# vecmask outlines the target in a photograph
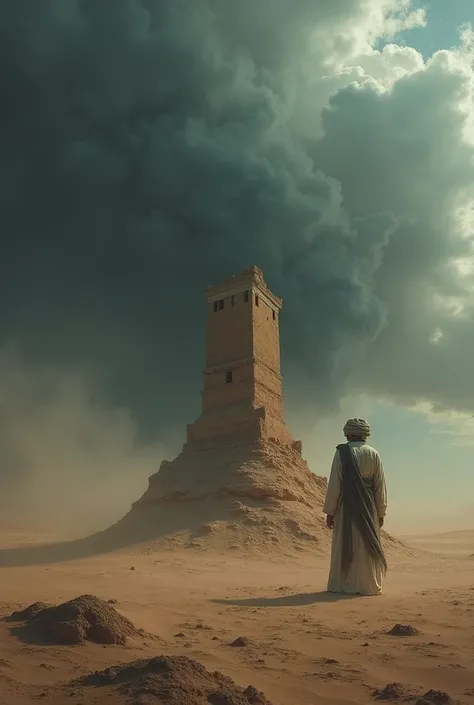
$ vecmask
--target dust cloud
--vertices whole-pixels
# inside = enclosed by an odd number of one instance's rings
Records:
[[[44,531],[66,536],[85,533],[104,528],[121,517],[128,509],[133,498],[140,495],[146,486],[148,476],[157,470],[163,457],[163,448],[155,443],[139,440],[137,427],[128,409],[110,406],[101,392],[97,377],[89,370],[69,370],[31,365],[11,346],[0,351],[0,502],[1,524],[6,528]]]

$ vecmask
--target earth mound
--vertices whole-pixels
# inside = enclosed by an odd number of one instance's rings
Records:
[[[374,692],[373,696],[376,700],[383,701],[409,701],[418,697],[418,693],[410,686],[395,682],[396,683],[387,684],[383,689],[379,689]]]
[[[167,548],[212,549],[244,556],[264,556],[266,560],[281,560],[282,556],[294,557],[303,553],[325,555],[329,552],[331,536],[325,525],[323,509],[328,479],[313,474],[302,455],[300,444],[285,445],[273,438],[246,443],[237,443],[223,447],[187,447],[172,461],[163,461],[158,472],[149,478],[149,487],[140,499],[134,503],[130,512],[119,522],[122,531],[129,535],[145,533],[154,537],[155,547],[161,543]],[[383,533],[387,553],[413,552],[404,543]]]
[[[82,595],[72,600],[56,606],[48,606],[43,603],[35,603],[24,610],[12,613],[8,620],[24,623],[16,632],[20,636],[29,634],[45,642],[64,645],[80,644],[85,641],[89,641],[101,644],[125,644],[128,637],[138,636],[144,632],[136,629],[132,622],[118,613],[112,606],[105,601],[92,595]]]
[[[211,673],[201,664],[184,656],[160,656],[155,658],[139,660],[115,666],[83,676],[68,685],[76,692],[78,687],[97,687],[106,688],[112,686],[116,696],[120,694],[126,696],[135,703],[160,703],[168,705],[239,705],[271,705],[264,695],[251,686],[244,688],[240,687],[231,679],[218,671]]]
[[[221,447],[186,448],[171,462],[163,461],[158,472],[149,478],[149,487],[122,522],[129,533],[134,533],[137,526],[149,525],[148,533],[169,547],[190,548],[207,548],[244,555],[264,555],[271,560],[273,554],[290,556],[305,550],[325,554],[329,547],[330,535],[325,526],[322,511],[327,481],[311,472],[298,449],[275,442],[257,441]]]
[[[453,705],[454,701],[446,692],[437,690],[430,689],[417,701],[416,705]]]
[[[48,608],[50,606],[43,602],[35,602],[23,610],[15,611],[7,618],[7,621],[18,622],[23,621],[28,621],[32,619],[38,615],[38,613]]]
[[[249,645],[250,643],[250,639],[249,641],[248,637],[242,636],[244,637],[238,637],[232,642],[231,642],[230,646],[237,647],[245,647]]]
[[[394,636],[415,636],[419,634],[419,630],[411,625],[396,624],[388,633],[389,635]]]

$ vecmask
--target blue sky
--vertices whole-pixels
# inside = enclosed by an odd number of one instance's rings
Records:
[[[315,428],[312,436],[304,439],[304,454],[310,466],[317,474],[328,475],[335,446],[342,441],[342,428],[345,418],[352,416],[362,416],[368,419],[372,428],[370,443],[378,449],[382,457],[389,494],[389,511],[386,526],[395,533],[411,533],[474,527],[474,504],[472,499],[474,488],[473,465],[474,437],[470,437],[470,421],[463,435],[456,436],[460,426],[459,422],[440,417],[436,422],[429,414],[388,403],[364,398],[355,398],[343,401],[343,411],[335,417],[326,419]]]
[[[474,23],[474,3],[470,0],[428,0],[424,2],[419,2],[420,6],[426,8],[427,26],[423,28],[417,28],[403,34],[396,42],[402,42],[417,49],[427,58],[439,49],[450,48],[457,44],[459,27],[468,22]]]
[[[470,520],[469,507],[474,487],[472,471],[472,456],[474,446],[458,443],[458,439],[449,433],[440,433],[444,424],[431,424],[425,414],[378,402],[375,406],[371,420],[373,427],[373,444],[378,447],[383,457],[393,512],[387,523],[397,531],[409,531],[468,527]]]

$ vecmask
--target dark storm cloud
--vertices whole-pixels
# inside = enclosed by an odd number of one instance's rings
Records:
[[[203,356],[203,286],[254,262],[262,266],[273,289],[286,298],[285,352],[290,364],[306,366],[329,399],[333,394],[339,352],[374,336],[381,325],[381,310],[370,288],[372,268],[369,252],[363,252],[364,222],[357,228],[343,214],[339,184],[320,171],[286,126],[287,86],[273,69],[308,21],[331,19],[319,4],[300,2],[300,12],[288,15],[290,4],[281,2],[272,17],[279,36],[264,31],[268,11],[249,24],[249,14],[226,2],[226,13],[210,2],[143,2],[46,2],[33,6],[21,1],[4,5],[0,39],[7,108],[1,114],[2,153],[2,229],[7,241],[2,263],[5,292],[1,305],[4,339],[17,338],[31,360],[101,365],[108,375],[107,389],[115,401],[129,405],[156,434],[196,414]],[[371,248],[385,242],[387,225],[379,222]],[[252,51],[255,47],[261,54],[254,63]],[[346,2],[348,12],[358,4]],[[336,2],[334,14],[344,6]]]
[[[40,3],[8,0],[1,6],[0,57],[4,103],[0,113],[0,224],[4,242],[1,263],[3,295],[0,302],[3,341],[16,340],[29,364],[94,370],[102,380],[102,395],[112,404],[126,405],[137,416],[142,432],[166,439],[197,415],[204,351],[204,286],[254,263],[263,268],[268,283],[285,301],[282,336],[289,399],[314,408],[315,414],[336,404],[354,367],[369,364],[372,343],[391,320],[396,325],[378,347],[397,337],[397,320],[406,325],[409,294],[422,271],[424,281],[431,280],[442,259],[452,255],[454,239],[446,240],[445,213],[450,190],[467,182],[468,158],[457,155],[446,178],[425,179],[441,161],[446,166],[449,138],[460,151],[460,127],[442,106],[446,95],[435,84],[436,72],[407,81],[385,96],[370,86],[357,89],[343,85],[323,117],[324,135],[316,140],[294,125],[318,123],[320,115],[297,116],[298,100],[311,89],[301,75],[323,76],[323,63],[325,46],[346,55],[357,38],[352,29],[388,9],[406,11],[410,3],[355,0],[241,3],[206,0],[45,0]],[[382,360],[374,388],[384,394],[385,354],[375,352],[374,361]],[[401,123],[411,117],[416,136]],[[398,277],[405,277],[402,295],[397,289]],[[438,149],[441,129],[447,141]]]

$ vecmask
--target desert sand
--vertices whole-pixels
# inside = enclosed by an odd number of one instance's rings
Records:
[[[52,540],[53,536],[31,535],[0,529],[1,600],[0,605],[0,702],[10,705],[44,702],[52,705],[105,703],[213,703],[223,705],[261,702],[258,690],[274,705],[313,705],[317,703],[369,703],[382,699],[416,703],[424,694],[426,702],[446,704],[451,700],[474,704],[474,568],[472,531],[426,537],[405,537],[412,549],[394,543],[389,552],[390,569],[383,596],[367,598],[343,598],[326,594],[327,554],[302,552],[300,556],[279,557],[277,547],[265,557],[247,556],[243,550],[192,544],[167,545],[150,541],[94,555],[93,551],[78,557],[74,544],[60,544],[61,549],[44,553],[39,545]],[[52,644],[25,620],[9,621],[9,615],[39,601],[53,606],[92,593],[129,621],[123,644],[102,644],[87,640],[76,644]],[[93,672],[143,659],[154,659],[151,671],[163,664],[185,684],[194,677],[197,687],[177,701],[170,685],[169,700],[158,699],[152,677],[142,675],[139,685],[133,684],[138,669],[90,676]],[[396,624],[413,627],[411,634],[398,636],[389,633]],[[217,682],[223,685],[226,694],[205,695]],[[201,664],[209,673],[184,659],[168,660],[172,657],[185,657]],[[228,676],[240,689],[234,693],[229,686]]]

